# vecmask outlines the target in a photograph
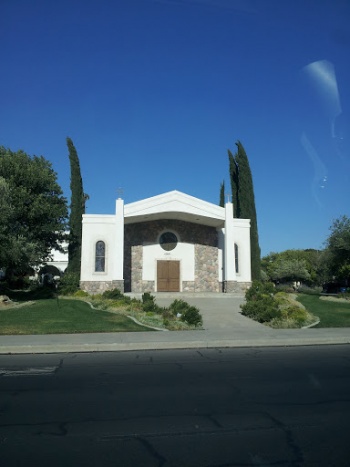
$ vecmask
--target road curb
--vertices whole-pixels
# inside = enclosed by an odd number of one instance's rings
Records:
[[[126,343],[72,344],[62,344],[50,345],[46,344],[38,345],[16,345],[2,346],[0,349],[0,355],[11,354],[30,354],[75,353],[104,352],[130,351],[145,350],[159,350],[205,348],[231,348],[254,347],[289,347],[304,346],[327,345],[341,345],[350,344],[350,338],[328,338],[305,339],[301,339],[297,341],[290,339],[272,339],[256,341],[252,342],[250,339],[233,340],[194,341],[182,342],[158,342],[148,343],[144,342],[136,343]]]

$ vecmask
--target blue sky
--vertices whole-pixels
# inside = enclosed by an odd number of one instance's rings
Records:
[[[87,206],[87,213],[113,213],[118,186],[123,188],[123,197],[127,203],[175,189],[218,205],[220,182],[225,179],[227,193],[229,189],[227,148],[234,152],[237,139],[242,142],[249,157],[254,183],[260,243],[262,254],[293,248],[320,248],[327,237],[332,220],[344,214],[349,216],[350,130],[350,2],[345,0],[82,0],[0,0],[0,60],[0,144],[13,150],[22,149],[30,155],[42,155],[51,161],[66,196],[70,197],[70,168],[65,138],[70,135],[78,151],[85,190],[90,196]]]

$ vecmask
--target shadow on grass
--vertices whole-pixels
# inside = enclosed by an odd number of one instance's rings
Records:
[[[33,289],[23,290],[13,290],[9,288],[5,285],[0,285],[0,295],[4,295],[8,296],[12,300],[18,302],[23,302],[35,300],[39,300],[56,299],[57,295],[56,291],[53,287],[45,286],[39,286]]]

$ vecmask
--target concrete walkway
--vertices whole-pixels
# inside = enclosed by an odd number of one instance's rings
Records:
[[[54,353],[77,352],[112,351],[159,349],[174,349],[197,348],[280,346],[337,344],[350,344],[350,328],[279,330],[275,330],[253,321],[241,315],[239,306],[244,300],[243,295],[231,294],[180,294],[154,294],[158,305],[163,306],[169,305],[176,298],[182,298],[189,303],[198,307],[203,317],[203,324],[204,330],[192,331],[104,333],[12,336],[0,336],[0,354],[33,353]]]

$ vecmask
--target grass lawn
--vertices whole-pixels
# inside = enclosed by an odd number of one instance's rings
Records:
[[[121,315],[104,311],[92,309],[89,304],[79,300],[61,299],[46,299],[37,301],[31,305],[23,305],[19,307],[14,306],[8,307],[3,305],[0,309],[0,335],[48,334],[57,334],[80,333],[103,332],[150,331],[153,330],[139,325],[130,319]]]
[[[319,317],[320,323],[315,328],[338,327],[350,327],[350,303],[346,303],[339,301],[322,300],[318,295],[299,294],[297,298],[305,307],[311,313]]]

